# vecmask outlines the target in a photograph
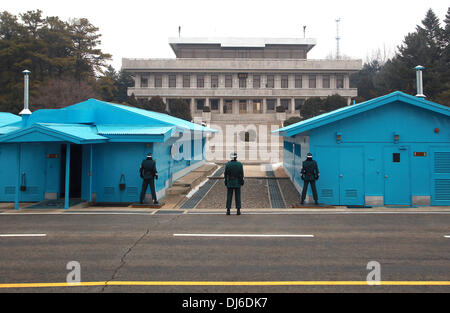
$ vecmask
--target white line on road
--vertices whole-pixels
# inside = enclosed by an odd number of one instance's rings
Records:
[[[313,235],[305,235],[285,234],[173,234],[173,236],[180,237],[284,237],[311,238],[315,236]]]
[[[47,235],[45,234],[0,234],[0,237],[44,237]]]
[[[444,238],[450,238],[450,235],[444,235]]]

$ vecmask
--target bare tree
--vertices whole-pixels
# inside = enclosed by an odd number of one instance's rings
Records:
[[[99,97],[94,89],[93,84],[85,80],[79,81],[72,77],[64,77],[62,78],[53,78],[39,88],[36,95],[31,98],[31,103],[34,109],[47,109],[60,108],[84,101],[90,98],[94,98]]]

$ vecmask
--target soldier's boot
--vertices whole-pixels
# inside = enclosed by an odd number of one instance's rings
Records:
[[[230,215],[230,209],[228,209],[227,208],[226,215]]]
[[[237,213],[235,214],[240,215],[241,215],[240,209],[237,209]]]

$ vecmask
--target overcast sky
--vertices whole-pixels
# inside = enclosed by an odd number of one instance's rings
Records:
[[[146,0],[108,1],[100,0],[55,1],[51,0],[16,0],[3,2],[0,8],[14,14],[18,14],[30,10],[41,9],[45,16],[58,16],[64,20],[84,17],[101,30],[103,51],[113,55],[112,65],[118,70],[121,66],[121,58],[173,58],[174,55],[168,44],[168,37],[178,37],[178,26],[181,26],[181,37],[278,37],[282,38],[303,37],[303,25],[306,25],[306,37],[316,39],[317,43],[307,57],[314,59],[321,59],[336,53],[336,19],[340,17],[340,46],[341,54],[364,60],[369,57],[378,49],[384,49],[392,54],[408,33],[414,31],[417,24],[420,24],[428,9],[432,9],[442,22],[450,4],[449,0],[379,0],[375,1],[355,0],[298,0],[294,1],[286,0],[208,0]]]

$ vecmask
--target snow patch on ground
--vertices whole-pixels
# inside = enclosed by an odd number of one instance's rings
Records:
[[[192,197],[199,189],[209,181],[209,179],[206,179],[198,185],[189,192],[186,196],[187,199],[188,197],[188,199]]]
[[[260,166],[260,170],[263,171],[267,172],[269,171],[273,171],[283,166],[283,164],[281,161],[280,163],[266,164],[261,164]]]

